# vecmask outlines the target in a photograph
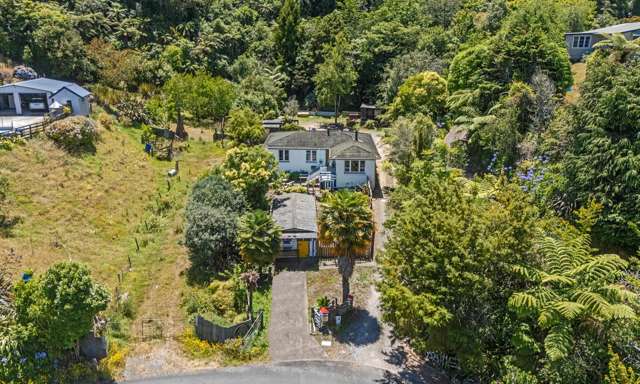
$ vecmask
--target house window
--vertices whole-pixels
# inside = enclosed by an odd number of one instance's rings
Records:
[[[572,47],[575,48],[589,48],[591,44],[591,36],[574,36],[573,39]]]
[[[315,150],[307,150],[306,153],[306,162],[309,163],[313,163],[317,162],[317,151]]]
[[[289,150],[280,150],[278,151],[279,161],[282,162],[288,162],[289,160]]]
[[[364,173],[365,171],[365,161],[352,161],[346,160],[345,163],[345,173]]]

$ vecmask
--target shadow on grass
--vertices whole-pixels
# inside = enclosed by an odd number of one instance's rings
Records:
[[[12,231],[15,226],[21,222],[22,222],[22,218],[18,217],[8,217],[0,215],[0,237],[5,237],[5,238],[13,236],[13,232]]]

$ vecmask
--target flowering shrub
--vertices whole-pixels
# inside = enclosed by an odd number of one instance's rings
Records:
[[[79,116],[74,116],[53,123],[46,129],[46,135],[59,146],[70,152],[82,152],[95,150],[95,143],[98,137],[97,127],[94,121],[85,117]]]

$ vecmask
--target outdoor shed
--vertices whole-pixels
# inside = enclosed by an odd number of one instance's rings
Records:
[[[317,244],[318,232],[317,234],[316,202],[315,197],[311,195],[303,193],[286,193],[275,197],[272,207],[272,215],[277,224],[282,228],[282,232],[281,251],[277,258],[298,258],[315,257],[317,254]]]
[[[375,105],[361,104],[360,109],[360,115],[361,123],[364,123],[369,120],[374,120],[378,118],[383,112],[384,114],[384,109]]]
[[[36,78],[38,79],[29,80],[0,86],[0,114],[7,115],[41,115],[50,112],[54,105],[61,105],[70,107],[72,115],[89,115],[91,111],[89,98],[91,94],[88,90],[74,83],[45,78]]]

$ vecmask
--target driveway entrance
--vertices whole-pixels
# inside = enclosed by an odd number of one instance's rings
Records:
[[[272,291],[272,310],[269,328],[269,350],[272,361],[285,361],[323,358],[325,354],[318,343],[310,336],[307,303],[307,286],[306,273],[302,271],[293,272],[285,271],[279,273],[273,278]]]

